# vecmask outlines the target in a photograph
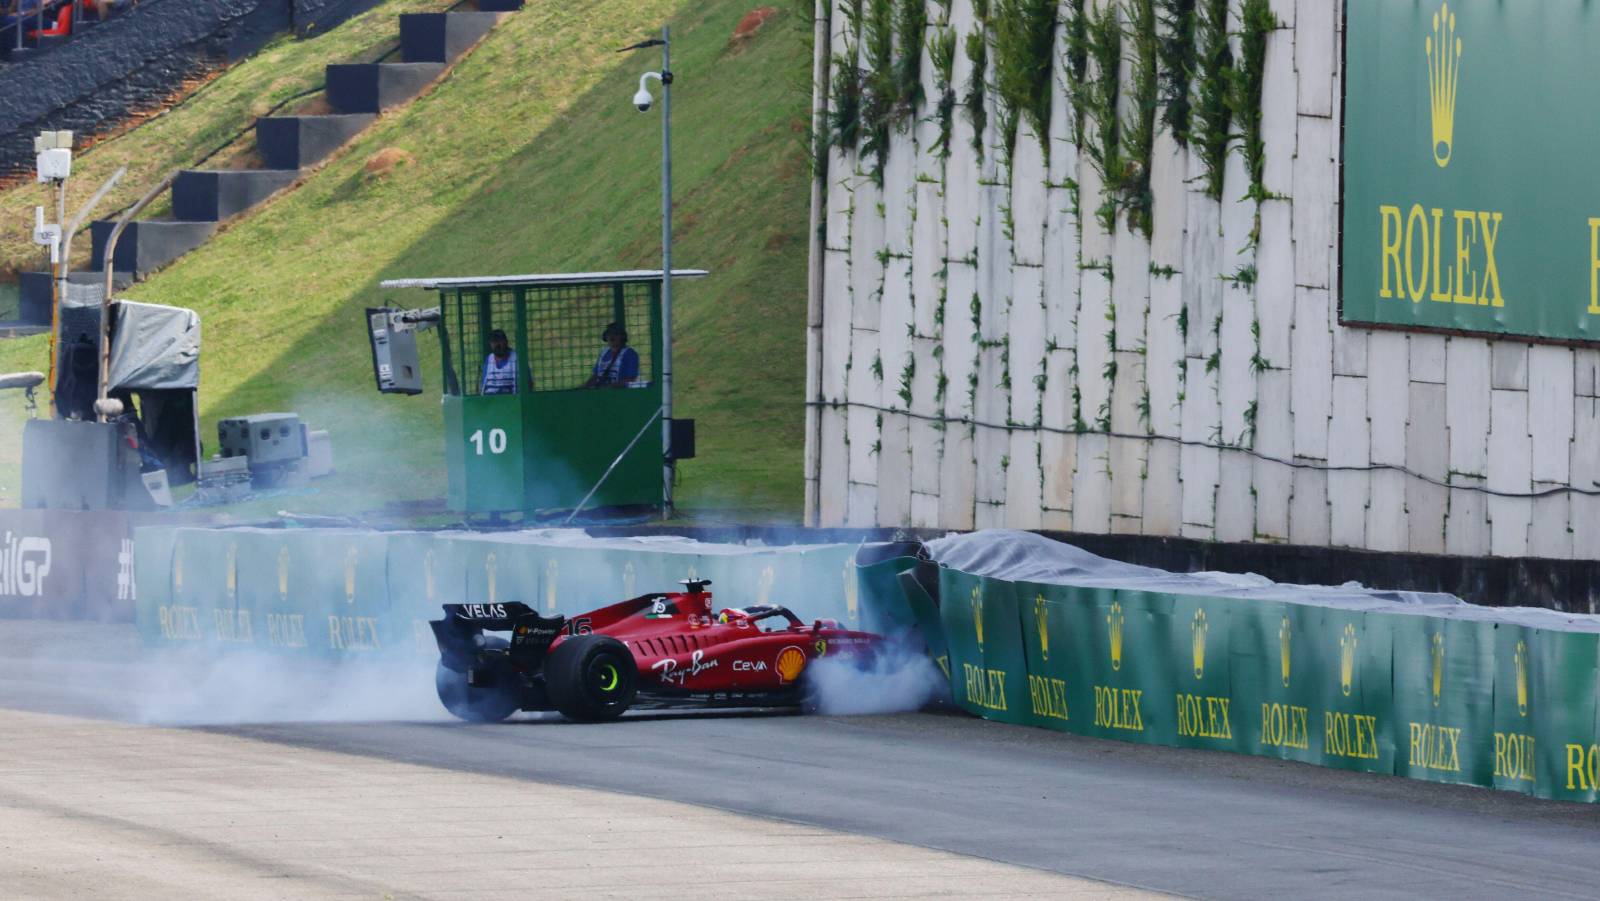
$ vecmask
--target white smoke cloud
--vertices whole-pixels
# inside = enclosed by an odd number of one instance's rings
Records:
[[[376,721],[449,720],[437,698],[433,682],[433,660],[387,660],[335,662],[295,658],[255,651],[222,651],[209,658],[197,654],[154,651],[135,666],[129,683],[121,688],[130,694],[123,716],[138,722],[165,725],[215,725],[278,722]]]
[[[814,661],[807,669],[807,678],[816,700],[818,712],[827,715],[865,715],[915,711],[949,697],[949,683],[940,670],[920,649],[913,650],[902,642],[888,642],[870,664],[866,665],[841,657],[825,658]]]

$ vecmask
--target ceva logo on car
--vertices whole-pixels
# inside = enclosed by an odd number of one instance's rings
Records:
[[[0,596],[31,598],[43,596],[45,579],[50,573],[52,558],[52,544],[48,538],[16,535],[6,531],[3,543],[0,543]]]

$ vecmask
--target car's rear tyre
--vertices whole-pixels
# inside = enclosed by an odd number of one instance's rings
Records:
[[[620,641],[608,636],[591,634],[568,637],[555,648],[545,664],[546,685],[550,701],[565,717],[580,721],[601,721],[615,719],[630,707],[637,692],[638,672],[632,652]]]
[[[504,657],[500,655],[488,675],[490,681],[479,685],[469,685],[468,674],[449,669],[441,661],[436,668],[436,689],[441,703],[454,716],[468,722],[497,722],[505,719],[520,709],[522,692],[520,682]],[[490,637],[485,644],[486,650],[503,650],[507,645],[504,639]]]

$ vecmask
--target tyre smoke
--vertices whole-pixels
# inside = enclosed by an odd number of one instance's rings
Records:
[[[870,663],[839,657],[825,657],[815,661],[807,668],[808,686],[813,695],[819,714],[840,716],[895,713],[915,711],[948,698],[949,684],[943,673],[918,646],[914,649],[909,641],[888,641]]]

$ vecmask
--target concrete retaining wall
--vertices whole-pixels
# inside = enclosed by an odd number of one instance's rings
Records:
[[[1600,544],[1600,498],[1562,489],[1593,489],[1600,474],[1600,350],[1342,327],[1337,317],[1342,21],[1329,0],[1272,0],[1281,27],[1267,36],[1263,114],[1266,200],[1259,205],[1259,241],[1249,245],[1256,214],[1241,156],[1231,152],[1220,204],[1204,194],[1198,156],[1159,130],[1153,162],[1154,226],[1150,237],[1130,230],[1123,215],[1108,234],[1091,213],[1100,203],[1100,178],[1074,143],[1058,33],[1048,159],[1024,122],[1013,162],[1005,166],[992,100],[979,156],[969,116],[957,108],[948,159],[934,151],[938,125],[930,108],[892,134],[881,186],[860,154],[833,147],[827,155],[820,303],[812,324],[815,424],[808,436],[809,522],[825,526],[1017,527],[1474,556],[1585,558]],[[828,27],[835,55],[860,45],[836,2]],[[955,0],[947,7],[959,48],[975,27],[970,0]],[[972,63],[958,48],[953,79],[964,90]],[[942,4],[928,3],[930,33],[945,24]],[[933,67],[923,59],[924,92],[934,97]],[[1228,278],[1253,266],[1254,284]]]

